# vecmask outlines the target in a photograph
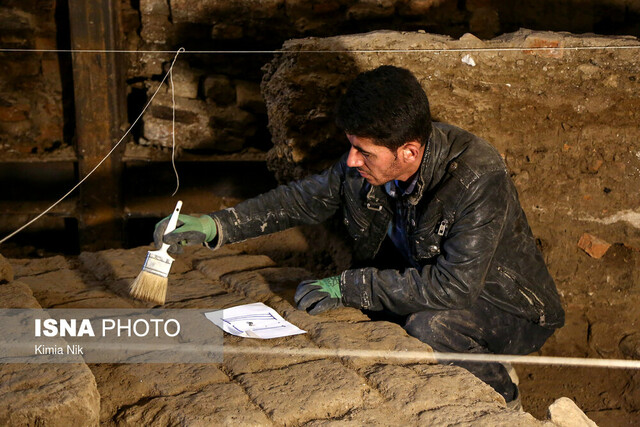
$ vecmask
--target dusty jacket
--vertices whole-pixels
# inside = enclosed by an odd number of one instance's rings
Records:
[[[426,309],[462,309],[473,304],[477,298],[482,298],[504,310],[549,328],[561,327],[564,322],[564,314],[554,282],[537,247],[518,199],[517,193],[499,153],[487,142],[454,126],[434,122],[434,130],[426,147],[416,188],[408,200],[408,236],[414,264],[422,267],[399,270],[383,270],[371,267],[348,270],[342,273],[340,286],[344,305],[373,310],[387,309],[398,314],[406,314]],[[373,258],[379,249],[393,217],[390,200],[382,186],[373,186],[366,182],[355,169],[347,167],[345,156],[332,167],[319,174],[277,188],[269,192],[212,215],[218,226],[219,234],[216,246],[282,230],[298,225],[323,222],[341,208],[347,230],[355,242],[355,258],[363,260]]]

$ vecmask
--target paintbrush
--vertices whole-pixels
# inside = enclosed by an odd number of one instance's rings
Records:
[[[168,283],[168,275],[174,259],[166,253],[170,245],[163,243],[161,249],[154,251],[149,251],[141,271],[130,287],[130,293],[134,298],[149,301],[164,305]],[[183,201],[178,201],[175,210],[171,216],[164,234],[167,234],[175,230]]]

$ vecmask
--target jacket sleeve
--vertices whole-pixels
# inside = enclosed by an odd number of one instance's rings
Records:
[[[456,206],[456,217],[447,238],[442,243],[442,250],[435,263],[424,266],[421,271],[414,268],[408,268],[403,271],[393,270],[381,270],[371,267],[344,271],[341,277],[341,288],[344,305],[372,310],[386,309],[399,314],[406,314],[426,309],[462,309],[471,305],[478,297],[484,286],[487,273],[501,236],[509,207],[512,202],[509,197],[508,178],[504,171],[490,173],[479,178],[465,190]]]
[[[346,165],[344,156],[340,161],[319,174],[310,176],[301,180],[282,185],[268,192],[251,199],[246,200],[233,207],[210,214],[216,223],[218,233],[212,245],[216,248],[228,243],[238,242],[251,238],[284,230],[298,225],[319,223],[330,217],[338,208],[340,204],[340,188]]]

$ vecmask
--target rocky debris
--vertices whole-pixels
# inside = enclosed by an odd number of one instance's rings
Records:
[[[598,259],[602,257],[607,251],[611,246],[611,244],[597,237],[587,233],[584,233],[581,237],[578,243],[578,247],[585,251],[589,255],[593,258]]]
[[[553,404],[549,406],[549,417],[552,422],[559,427],[597,427],[596,423],[589,419],[575,403],[570,399],[566,397],[563,397],[556,400]]]
[[[498,425],[511,421],[517,425],[542,425],[529,415],[507,410],[502,399],[486,385],[462,369],[426,363],[422,360],[396,360],[392,358],[328,357],[325,352],[338,349],[430,352],[429,347],[408,336],[400,326],[386,322],[372,322],[359,310],[344,308],[315,317],[297,310],[292,304],[293,292],[298,282],[310,274],[301,268],[278,267],[267,256],[243,254],[233,247],[213,251],[201,247],[187,249],[178,259],[170,275],[166,308],[204,308],[213,310],[263,300],[290,321],[308,330],[307,334],[270,340],[253,340],[224,335],[224,362],[213,364],[105,364],[81,365],[81,373],[68,374],[74,377],[51,392],[58,404],[72,401],[60,397],[62,393],[75,389],[75,378],[82,379],[82,386],[93,390],[75,392],[74,408],[62,414],[39,404],[41,418],[47,423],[122,425],[158,424],[227,424],[288,425],[374,422],[384,424],[391,412],[408,425],[433,424],[441,421],[471,423],[479,420]],[[121,283],[130,282],[136,273],[140,259],[149,247],[128,250],[112,250],[82,254],[77,261],[60,262],[37,260],[19,263],[23,272],[43,271],[0,286],[0,298],[7,294],[47,306],[95,308],[122,306],[145,307],[129,297]],[[53,370],[35,371],[40,377],[55,383],[50,376],[61,374],[72,365],[55,365]],[[36,396],[34,388],[40,384],[39,379],[19,388],[24,396]],[[0,396],[12,405],[16,402],[14,393]],[[34,366],[13,365],[29,372]],[[3,381],[3,386],[13,391],[13,383]]]
[[[13,269],[10,263],[0,254],[0,284],[4,282],[11,282],[14,278],[14,274]]]

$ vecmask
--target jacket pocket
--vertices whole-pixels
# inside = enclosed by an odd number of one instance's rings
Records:
[[[451,224],[444,216],[439,206],[435,211],[425,218],[421,218],[418,224],[418,228],[410,235],[410,241],[417,261],[421,261],[428,260],[437,256],[441,253],[441,244],[443,239],[446,235]]]
[[[343,212],[343,222],[352,237],[358,239],[362,237],[368,229],[370,225],[370,221],[364,213],[364,208],[360,202],[356,199],[354,195],[350,194],[349,191],[345,191],[344,196],[345,202]]]
[[[503,266],[498,266],[497,269],[503,279],[507,281],[506,287],[508,288],[510,283],[512,289],[510,294],[521,302],[523,308],[524,307],[529,306],[536,315],[540,324],[544,325],[545,321],[544,316],[545,309],[543,301],[540,298],[534,291],[535,287],[527,280],[522,275],[511,269]]]

